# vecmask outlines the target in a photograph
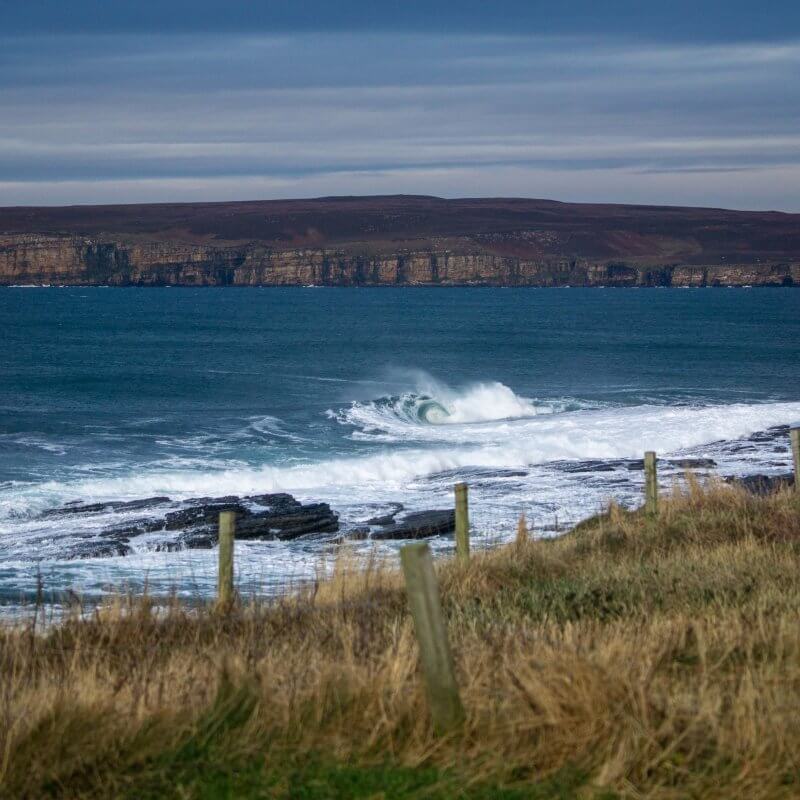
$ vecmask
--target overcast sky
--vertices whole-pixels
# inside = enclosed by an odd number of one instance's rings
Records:
[[[346,194],[409,193],[449,196],[526,196],[582,201],[641,202],[800,211],[800,2],[638,2],[441,0],[435,3],[308,0],[304,2],[141,0],[0,0],[0,205],[274,198]]]

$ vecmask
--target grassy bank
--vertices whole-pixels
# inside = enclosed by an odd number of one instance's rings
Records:
[[[613,508],[556,541],[537,541],[524,537],[510,546],[474,556],[469,566],[442,562],[438,573],[468,721],[458,734],[438,740],[431,731],[401,579],[394,571],[376,567],[356,575],[345,569],[306,595],[270,607],[244,606],[223,618],[174,606],[155,615],[146,602],[108,609],[93,620],[69,622],[41,636],[22,630],[0,632],[0,797],[253,798],[775,798],[800,796],[800,495],[784,493],[761,499],[727,487],[696,488],[665,501],[657,521]]]

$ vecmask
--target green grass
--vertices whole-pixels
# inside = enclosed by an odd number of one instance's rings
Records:
[[[586,777],[571,770],[536,785],[510,789],[492,783],[472,785],[450,773],[431,768],[413,768],[387,764],[365,765],[350,765],[312,756],[297,764],[290,755],[230,764],[208,752],[202,759],[195,754],[182,763],[169,758],[149,766],[144,776],[129,776],[128,783],[119,796],[131,800],[159,800],[166,797],[190,797],[202,800],[358,800],[481,800],[571,800],[578,797],[613,798],[609,793],[586,795]]]

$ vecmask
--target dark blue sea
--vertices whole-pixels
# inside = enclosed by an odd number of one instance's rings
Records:
[[[73,520],[42,513],[72,501],[129,500],[164,494],[172,499],[285,491],[304,501],[327,501],[340,515],[343,532],[398,502],[411,510],[448,507],[456,480],[469,481],[476,544],[508,539],[522,511],[536,531],[549,536],[614,499],[632,505],[639,502],[643,474],[626,463],[652,448],[664,459],[661,483],[680,480],[682,459],[706,459],[704,474],[782,473],[791,468],[784,426],[800,419],[800,292],[789,289],[614,289],[54,288],[0,288],[0,602],[10,609],[33,596],[39,579],[48,593],[72,591],[89,599],[123,588],[205,594],[214,586],[214,551],[161,552],[165,532],[142,535],[128,556],[77,558],[75,548],[126,517],[113,511]],[[250,590],[269,592],[315,576],[338,547],[324,538],[294,542],[249,542],[238,545],[239,582]]]

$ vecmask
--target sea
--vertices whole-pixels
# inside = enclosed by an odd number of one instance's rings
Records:
[[[646,450],[657,450],[663,491],[681,485],[690,461],[701,478],[786,473],[792,468],[786,426],[800,421],[800,292],[790,289],[213,288],[7,287],[0,294],[0,614],[20,613],[39,597],[53,603],[93,603],[119,592],[206,598],[214,592],[217,554],[212,550],[165,551],[159,531],[131,539],[132,552],[125,556],[78,557],[76,547],[139,512],[112,509],[89,515],[47,515],[47,511],[73,502],[95,503],[167,496],[177,505],[188,498],[287,492],[304,502],[327,502],[339,514],[342,534],[400,503],[408,511],[452,507],[454,482],[469,483],[473,547],[489,547],[510,539],[523,512],[535,535],[554,536],[613,501],[633,508],[642,501],[643,472],[637,462]],[[323,575],[343,546],[359,556],[392,558],[401,544],[364,540],[347,545],[331,534],[292,541],[237,541],[237,581],[243,593],[271,596]],[[453,549],[450,536],[431,542],[438,554]]]

